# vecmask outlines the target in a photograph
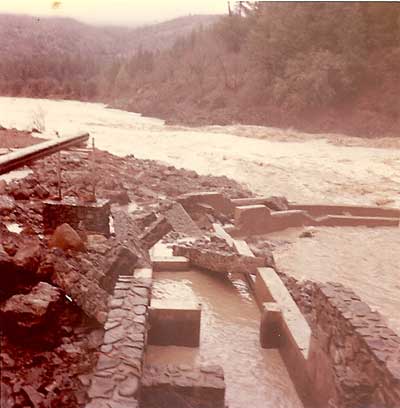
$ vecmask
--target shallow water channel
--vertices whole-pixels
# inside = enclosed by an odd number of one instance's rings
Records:
[[[298,408],[303,407],[289,376],[284,363],[278,351],[262,349],[259,344],[259,327],[260,315],[259,310],[244,281],[232,281],[214,276],[201,271],[193,270],[185,272],[162,272],[154,274],[153,289],[153,298],[162,299],[193,300],[202,304],[200,348],[149,346],[146,358],[148,364],[220,364],[224,369],[227,388],[226,393],[226,401],[230,408]]]

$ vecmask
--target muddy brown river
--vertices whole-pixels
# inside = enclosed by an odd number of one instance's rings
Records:
[[[386,319],[389,326],[400,335],[400,228],[381,228],[351,227],[341,228],[317,227],[313,238],[300,238],[301,229],[290,229],[270,234],[265,237],[278,243],[274,255],[277,264],[283,271],[301,280],[306,279],[324,282],[330,281],[339,282],[354,289],[357,294],[375,310],[379,311]]]
[[[259,195],[285,195],[291,201],[307,203],[332,203],[400,206],[400,150],[364,146],[352,147],[332,144],[326,138],[297,134],[293,138],[293,131],[248,126],[212,127],[192,129],[181,127],[167,127],[162,120],[141,117],[137,114],[107,108],[101,104],[79,102],[0,97],[0,125],[22,129],[30,128],[39,111],[46,129],[45,136],[54,137],[57,130],[62,136],[84,130],[96,138],[96,146],[121,156],[132,154],[139,158],[159,160],[175,166],[194,170],[202,174],[225,175],[245,184]],[[258,343],[259,311],[245,288],[215,280],[206,275],[191,271],[178,276],[165,273],[156,280],[157,296],[195,296],[203,304],[202,343],[198,351],[188,350],[184,353],[173,348],[151,349],[148,356],[150,360],[165,361],[176,357],[183,360],[219,362],[224,366],[228,386],[227,397],[231,407],[302,407],[278,352],[261,350]],[[303,279],[336,280],[352,287],[368,302],[384,314],[394,328],[400,327],[398,318],[400,291],[399,229],[355,229],[321,229],[313,239],[297,239],[298,232],[285,232],[272,237],[289,243],[278,247],[276,255],[279,264],[292,274]]]
[[[146,355],[147,363],[218,364],[224,368],[227,389],[226,400],[230,408],[299,408],[303,406],[297,395],[284,364],[278,351],[262,349],[259,344],[259,325],[260,317],[258,308],[251,296],[245,282],[239,281],[232,282],[227,279],[222,279],[197,270],[186,272],[163,272],[156,274],[153,286],[153,297],[159,299],[175,299],[196,301],[202,304],[200,348],[150,346]]]
[[[0,125],[22,129],[31,128],[35,119],[42,118],[48,137],[54,137],[56,130],[62,135],[83,131],[88,132],[95,137],[97,146],[118,155],[134,154],[138,158],[161,160],[175,166],[191,169],[203,174],[226,175],[246,184],[256,193],[266,195],[286,195],[291,201],[308,202],[353,203],[368,204],[383,203],[400,207],[400,150],[379,148],[336,146],[323,139],[300,133],[294,139],[293,132],[277,129],[236,125],[227,127],[216,126],[196,129],[165,126],[162,120],[148,118],[120,110],[108,109],[101,104],[79,102],[0,97]],[[253,133],[258,139],[236,136],[242,134],[250,137]]]

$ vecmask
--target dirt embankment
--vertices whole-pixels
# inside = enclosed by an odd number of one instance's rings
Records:
[[[44,139],[38,136],[34,136],[31,132],[25,131],[21,131],[14,129],[9,129],[3,128],[0,124],[0,148],[3,149],[21,148],[25,147],[44,141]]]

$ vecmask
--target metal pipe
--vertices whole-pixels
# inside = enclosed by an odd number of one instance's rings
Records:
[[[0,156],[0,174],[3,174],[15,169],[23,166],[33,161],[70,147],[82,144],[90,138],[88,132],[77,136],[64,137],[59,139],[51,140],[27,147],[11,153]]]

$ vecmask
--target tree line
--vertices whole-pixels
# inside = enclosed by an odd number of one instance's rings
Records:
[[[159,51],[139,49],[132,55],[120,55],[101,59],[90,54],[44,55],[39,58],[14,59],[10,56],[0,60],[0,93],[12,95],[72,98],[107,101],[128,109],[150,115],[163,117],[172,122],[195,124],[224,124],[237,122],[278,126],[290,126],[316,131],[344,131],[367,136],[398,135],[400,126],[400,4],[375,2],[307,3],[259,2],[239,13],[232,12],[209,27],[195,30],[189,35],[177,39],[172,47]]]

